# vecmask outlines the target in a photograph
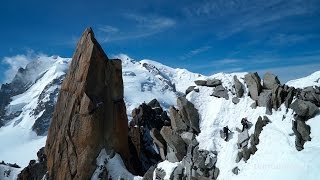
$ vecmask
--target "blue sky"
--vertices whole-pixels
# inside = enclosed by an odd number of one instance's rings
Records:
[[[255,71],[262,73],[266,71],[272,71],[279,75],[281,80],[285,81],[293,78],[304,76],[320,69],[320,0],[211,0],[186,0],[182,1],[162,0],[145,1],[140,0],[130,1],[118,0],[114,2],[94,0],[89,1],[79,0],[57,0],[53,1],[33,0],[26,1],[18,0],[5,0],[1,2],[0,11],[1,32],[0,37],[0,82],[6,81],[4,73],[26,63],[25,57],[34,57],[29,54],[59,55],[63,57],[72,57],[76,42],[85,28],[89,26],[93,27],[97,38],[109,56],[124,53],[135,59],[141,59],[146,58],[155,60],[170,66],[183,68],[208,75],[216,72]]]

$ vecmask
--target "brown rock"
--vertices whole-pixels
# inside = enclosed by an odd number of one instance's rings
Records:
[[[121,155],[126,162],[128,158],[128,136],[127,134],[128,124],[125,105],[123,99],[123,92],[122,69],[120,60],[109,60],[101,47],[94,37],[92,29],[88,27],[77,44],[77,48],[72,60],[68,73],[62,85],[49,130],[46,145],[47,162],[49,179],[90,179],[96,167],[95,160],[102,148],[113,149]]]

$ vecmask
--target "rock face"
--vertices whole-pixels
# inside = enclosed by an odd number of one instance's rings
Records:
[[[150,167],[157,164],[160,160],[164,160],[167,151],[167,147],[165,142],[160,132],[161,128],[165,125],[170,125],[170,120],[165,111],[161,107],[159,102],[155,99],[147,104],[143,103],[132,111],[132,119],[129,126],[129,131],[130,153],[132,158],[134,158],[129,161],[133,162],[135,172],[140,175],[142,175],[150,169]],[[154,150],[156,146],[157,150]]]
[[[242,97],[244,93],[243,84],[238,80],[237,76],[235,76],[233,77],[234,81],[234,86],[236,94],[237,97],[240,98]]]
[[[37,163],[34,159],[30,161],[28,166],[22,170],[17,179],[20,180],[40,179],[41,179],[46,175],[47,171],[47,159],[46,157],[44,148],[41,148],[37,153],[38,158],[38,162]]]
[[[225,89],[222,85],[218,85],[220,86],[215,87],[214,92],[213,90],[212,96],[220,98],[225,98],[227,101],[229,98],[229,97],[227,89]]]
[[[181,96],[182,97],[178,97],[177,102],[178,107],[179,105],[179,113],[186,124],[188,126],[192,128],[195,133],[200,133],[199,122],[199,116],[198,111],[191,102],[186,99],[185,97]]]
[[[267,72],[264,76],[263,81],[263,88],[266,89],[272,90],[274,88],[278,85],[280,85],[280,81],[279,81],[277,76],[271,73]]]
[[[123,96],[122,65],[120,60],[109,60],[101,47],[94,37],[92,29],[88,28],[83,34],[78,43],[77,48],[72,60],[69,71],[62,85],[49,130],[46,145],[47,162],[49,179],[90,179],[96,167],[94,161],[99,154],[102,148],[113,149],[121,155],[125,162],[128,162],[129,149],[128,148],[128,135],[126,129],[128,128],[126,112]]]
[[[262,89],[261,82],[261,80],[257,72],[253,73],[250,73],[245,75],[245,83],[247,84],[251,98],[254,100],[258,100],[258,97]]]

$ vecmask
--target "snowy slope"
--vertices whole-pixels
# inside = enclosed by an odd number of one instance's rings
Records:
[[[277,179],[281,180],[286,179],[294,180],[305,179],[315,180],[320,178],[318,171],[320,164],[320,127],[320,115],[319,113],[313,118],[307,121],[307,124],[311,126],[311,135],[312,141],[307,142],[303,151],[298,152],[295,147],[295,137],[289,135],[293,133],[292,128],[293,112],[290,108],[287,113],[283,104],[278,111],[273,111],[273,115],[266,115],[272,122],[263,128],[260,138],[260,142],[257,146],[258,150],[247,162],[241,161],[237,164],[235,161],[238,151],[237,142],[238,133],[235,128],[243,128],[240,122],[243,117],[247,117],[249,121],[253,123],[253,128],[249,128],[249,134],[254,133],[254,126],[259,116],[265,116],[265,108],[259,107],[253,110],[250,106],[254,101],[245,94],[245,98],[240,98],[240,102],[235,105],[231,101],[211,96],[212,92],[212,88],[206,87],[199,87],[199,93],[191,92],[187,97],[190,101],[194,103],[200,114],[200,126],[201,132],[197,137],[199,144],[199,148],[211,151],[218,151],[218,157],[217,166],[220,170],[220,174],[217,179],[224,180],[240,179],[247,180],[254,180],[259,179],[264,180]],[[320,71],[307,77],[291,81],[287,83],[289,86],[302,87],[315,85],[319,85],[315,80],[320,78]],[[227,74],[219,73],[211,77],[223,80],[223,86],[232,89],[232,78],[234,74]],[[233,133],[230,140],[226,143],[220,136],[220,131],[224,126],[228,126]],[[240,171],[238,176],[232,173],[233,167],[238,167]],[[243,84],[244,73],[240,74],[236,74]],[[166,161],[166,165],[160,165],[157,167],[175,165]],[[230,91],[228,96],[232,97]]]
[[[124,91],[125,101],[127,109],[127,113],[130,119],[132,110],[137,107],[143,102],[149,102],[155,98],[160,102],[162,106],[166,109],[171,105],[175,105],[177,96],[182,95],[188,87],[193,84],[193,81],[200,78],[205,78],[202,75],[190,72],[184,69],[176,69],[166,66],[154,61],[150,60],[146,60],[136,61],[132,59],[126,55],[122,54],[114,57],[122,60],[123,70],[122,68],[123,73]]]
[[[0,151],[0,160],[11,163],[16,163],[23,167],[27,165],[31,159],[36,159],[36,154],[39,149],[44,146],[46,140],[46,136],[38,136],[32,129],[35,122],[44,112],[44,110],[38,114],[34,112],[38,105],[39,101],[45,101],[49,100],[47,96],[45,96],[41,99],[38,98],[45,89],[48,95],[59,87],[53,84],[48,90],[44,88],[53,81],[63,76],[67,70],[69,59],[66,59],[58,57],[50,57],[42,56],[38,60],[30,64],[34,67],[29,68],[32,72],[28,78],[33,83],[28,90],[21,94],[13,97],[7,108],[6,114],[13,114],[18,111],[22,111],[19,116],[14,118],[3,127],[0,130],[0,142],[1,146]]]

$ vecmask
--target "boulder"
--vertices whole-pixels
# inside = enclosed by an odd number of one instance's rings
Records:
[[[197,134],[200,133],[199,122],[200,118],[199,117],[198,111],[191,102],[186,99],[186,98],[182,96],[177,98],[177,104],[179,108],[179,113],[186,124],[186,125],[191,127]]]
[[[174,107],[172,105],[169,109],[169,113],[171,118],[171,123],[172,129],[178,132],[182,132],[187,130],[187,126],[185,122],[183,120],[180,114],[179,115],[179,111]],[[190,125],[190,122],[189,123]]]
[[[176,156],[178,161],[181,161],[185,155],[186,155],[187,151],[186,145],[182,138],[174,131],[169,127],[167,126],[163,126],[160,132],[160,133],[168,145],[173,151],[173,152]]]
[[[268,115],[272,115],[272,101],[271,97],[272,99],[272,94],[271,93],[267,95],[269,96],[266,97],[266,112],[264,112]]]
[[[312,87],[313,86],[311,86],[304,88],[301,92],[300,97],[302,100],[309,101],[318,106],[319,108],[320,104],[320,93],[319,86],[317,89]]]
[[[238,175],[240,170],[238,167],[234,167],[232,170],[232,172],[236,175]]]
[[[147,105],[151,107],[152,108],[161,108],[160,104],[157,99],[154,99],[150,101]]]
[[[160,155],[163,161],[164,159],[165,161],[166,149],[167,151],[166,147],[166,143],[165,141],[158,130],[155,128],[153,128],[150,132],[150,134],[152,138],[154,143],[158,146],[160,151]]]
[[[215,87],[214,92],[213,90],[212,96],[220,98],[225,98],[227,101],[229,98],[227,89],[225,89],[222,85],[218,85],[220,86]]]
[[[279,85],[280,85],[280,81],[279,81],[277,76],[271,73],[267,72],[264,76],[263,81],[263,88],[266,89],[272,90],[274,88]]]
[[[311,134],[310,130],[310,126],[305,123],[305,121],[299,121],[298,119],[297,124],[297,130],[300,134],[302,139],[305,141],[311,141],[311,139],[310,134]]]
[[[128,138],[128,121],[126,113],[126,109],[123,97],[122,65],[121,60],[109,60],[105,53],[95,38],[92,29],[88,28],[83,34],[77,45],[76,51],[72,59],[69,70],[62,84],[60,93],[56,104],[48,134],[46,144],[47,163],[48,169],[49,179],[90,179],[97,166],[94,161],[104,147],[107,151],[111,149],[120,154],[128,168],[130,169]]]
[[[153,180],[153,174],[156,168],[156,166],[151,166],[149,169],[144,175],[142,179],[143,180]]]
[[[287,92],[287,97],[285,99],[285,107],[288,108],[289,108],[289,107],[293,100],[295,88],[293,87],[289,87],[288,91],[287,89],[288,94]]]
[[[267,104],[269,100],[270,102],[271,94],[272,92],[269,90],[263,90],[258,97],[257,103],[258,101],[258,106],[263,107],[267,107]]]
[[[194,90],[196,86],[190,86],[186,89],[185,93],[186,95],[193,91]]]
[[[243,85],[238,79],[236,75],[233,77],[234,81],[234,86],[236,94],[237,97],[240,98],[243,96],[244,92]]]
[[[206,83],[206,86],[211,87],[215,87],[221,85],[222,85],[222,84],[221,80],[217,79],[208,79]]]
[[[245,75],[245,83],[247,84],[249,91],[249,93],[252,99],[254,100],[258,100],[258,97],[262,89],[261,82],[261,80],[257,72],[253,73],[250,73]]]
[[[298,151],[300,151],[304,149],[304,147],[303,147],[305,142],[302,137],[300,133],[299,131],[298,133],[297,126],[297,121],[292,121],[292,129],[295,135],[295,146]]]
[[[193,82],[198,86],[206,86],[207,84],[207,80],[197,80]]]
[[[244,131],[238,134],[238,144],[237,142],[238,148],[242,148],[247,146],[250,138],[248,132],[248,131],[246,128]]]
[[[191,132],[182,132],[180,136],[181,136],[181,137],[187,145],[191,144],[195,138],[195,135]]]
[[[294,112],[300,116],[306,117],[309,118],[313,117],[318,111],[319,110],[317,106],[312,103],[308,101],[304,101],[299,99],[296,99],[290,106],[290,108],[293,109]]]
[[[234,97],[233,96],[232,101],[234,104],[238,104],[240,101],[241,100],[237,97]]]

